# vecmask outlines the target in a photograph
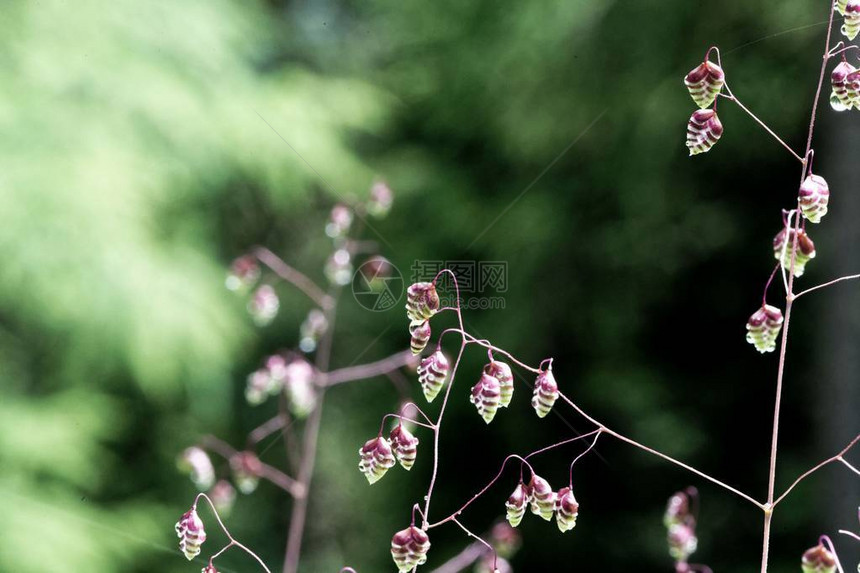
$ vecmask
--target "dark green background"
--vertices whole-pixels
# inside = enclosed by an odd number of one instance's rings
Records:
[[[392,214],[368,235],[406,275],[414,260],[506,260],[510,275],[504,310],[468,312],[468,327],[533,364],[553,355],[560,388],[608,425],[764,498],[777,356],[759,356],[744,340],[744,322],[756,308],[773,263],[770,242],[797,191],[798,163],[728,101],[719,106],[726,133],[712,153],[689,159],[682,140],[693,105],[681,81],[712,43],[720,46],[732,90],[796,149],[802,149],[824,41],[827,1],[674,0],[247,2],[223,0],[76,2],[21,0],[0,6],[0,415],[0,570],[18,573],[65,571],[196,571],[178,552],[172,524],[191,502],[195,490],[173,465],[176,454],[209,431],[239,445],[248,431],[275,411],[274,403],[252,408],[243,401],[244,378],[266,353],[295,345],[308,302],[287,287],[279,288],[283,310],[271,326],[256,330],[244,313],[244,301],[223,289],[226,266],[251,245],[264,244],[319,281],[330,244],[323,232],[327,212],[338,197],[363,198],[375,176],[385,177],[397,195]],[[700,548],[694,558],[720,571],[756,571],[760,548],[761,512],[699,479],[607,438],[574,474],[580,513],[577,529],[565,535],[535,517],[523,523],[524,546],[513,561],[516,571],[671,571],[661,520],[665,499],[674,491],[695,483],[702,492]],[[413,472],[395,471],[371,488],[357,470],[357,449],[398,401],[392,386],[383,378],[333,390],[328,397],[302,571],[322,573],[350,564],[362,573],[392,570],[388,548],[391,535],[408,524],[410,506],[424,495],[430,469],[430,436],[425,434]],[[792,324],[778,480],[779,491],[804,469],[839,450],[857,431],[860,315],[856,283],[801,299]],[[530,451],[590,428],[571,411],[537,420],[520,385],[511,407],[487,428],[465,398],[486,356],[475,349],[467,354],[444,428],[436,516],[452,511],[495,474],[504,454]],[[811,231],[819,253],[800,282],[802,288],[860,269],[857,151],[860,113],[837,115],[823,104],[814,166],[832,185],[831,214]],[[772,571],[794,571],[819,534],[857,528],[858,489],[845,468],[832,466],[799,488],[775,514]],[[369,313],[346,295],[338,317],[334,367],[384,357],[406,346],[404,312]],[[254,495],[241,497],[228,525],[275,569],[280,568],[290,506],[284,495],[265,484]],[[498,516],[517,476],[513,472],[461,517],[475,531],[485,531]],[[433,531],[429,570],[469,543],[453,525]],[[578,446],[539,458],[537,470],[559,488]],[[223,571],[253,571],[254,564],[237,553],[223,559]],[[858,561],[857,545],[840,536],[839,549],[848,570]],[[277,465],[283,448],[273,447],[263,459]],[[211,525],[210,551],[221,540]]]

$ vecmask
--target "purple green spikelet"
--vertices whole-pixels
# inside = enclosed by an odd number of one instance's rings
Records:
[[[290,411],[298,418],[306,418],[317,404],[318,395],[314,382],[316,371],[310,362],[300,357],[295,357],[285,366],[283,385]]]
[[[497,379],[500,386],[500,407],[507,408],[511,401],[514,390],[513,377],[512,371],[509,365],[503,362],[493,360],[490,364],[485,367],[485,373]]]
[[[188,560],[192,560],[200,554],[202,544],[206,541],[206,535],[203,522],[198,515],[195,507],[193,507],[184,514],[176,524],[175,528],[179,541],[179,547]]]
[[[253,255],[245,255],[235,259],[231,264],[229,273],[226,281],[226,285],[229,290],[236,291],[244,291],[251,288],[259,279],[261,274],[259,265],[256,259]]]
[[[393,193],[389,186],[383,181],[377,181],[372,185],[369,198],[366,204],[367,213],[376,218],[382,218],[386,216],[390,210],[393,203]]]
[[[694,524],[684,523],[677,523],[669,526],[667,534],[667,541],[669,549],[669,554],[677,561],[686,562],[690,555],[696,551],[698,544],[698,540],[695,534],[695,528]]]
[[[798,199],[801,211],[804,217],[812,223],[819,223],[822,217],[827,214],[830,193],[828,184],[824,178],[818,175],[810,174],[804,180],[799,189],[799,195]]]
[[[441,391],[450,368],[449,361],[441,351],[438,350],[431,355],[423,359],[419,365],[417,370],[419,383],[423,393],[428,402],[432,402],[439,393]]]
[[[177,461],[177,466],[183,473],[187,473],[191,480],[200,491],[204,491],[212,486],[215,480],[215,471],[211,460],[206,452],[202,449],[195,446],[184,449]]]
[[[802,557],[801,564],[803,573],[835,573],[836,569],[836,556],[821,543],[805,551]]]
[[[779,308],[765,304],[749,318],[746,326],[747,330],[746,340],[756,348],[761,353],[774,352],[776,345],[776,341],[783,323],[783,314]]]
[[[555,506],[557,526],[562,533],[569,531],[575,527],[578,514],[579,505],[570,487],[565,487],[557,492]]]
[[[488,425],[491,422],[499,409],[501,401],[501,390],[499,381],[486,373],[483,373],[477,384],[472,389],[470,397],[470,402],[474,404],[479,414]]]
[[[201,571],[201,573],[219,573],[215,567],[211,563],[204,567]]]
[[[410,338],[411,336],[410,345],[413,354],[416,355],[420,354],[426,347],[432,335],[431,326],[430,328],[429,320],[425,320],[422,322],[411,322],[409,326]]]
[[[393,448],[395,457],[402,467],[407,471],[411,469],[416,459],[419,440],[400,423],[390,433],[389,440]]]
[[[708,108],[715,100],[725,83],[725,75],[722,69],[716,64],[710,61],[705,61],[687,74],[684,79],[685,84],[694,102],[702,109]]]
[[[860,110],[860,70],[854,70],[847,75],[845,82],[847,95],[854,109]]]
[[[230,458],[229,462],[233,475],[233,479],[239,490],[244,494],[249,494],[256,490],[262,469],[262,463],[259,459],[256,454],[250,451],[242,451],[235,454]]]
[[[407,303],[406,308],[408,318],[414,322],[420,322],[425,321],[432,317],[438,310],[440,306],[440,300],[435,285],[429,282],[419,282],[411,285],[407,290]]]
[[[690,500],[688,494],[682,490],[674,494],[669,498],[664,516],[664,524],[668,529],[672,524],[682,523],[689,520],[692,516],[690,512]]]
[[[844,16],[847,3],[848,0],[835,0],[834,3],[835,8],[840,15]]]
[[[530,501],[530,491],[527,485],[520,481],[516,488],[509,497],[505,504],[506,510],[506,518],[508,522],[512,527],[516,527],[520,524],[525,513],[526,508]]]
[[[366,442],[359,451],[360,456],[359,469],[365,476],[370,484],[373,484],[383,477],[388,470],[395,465],[396,461],[392,451],[390,443],[384,437],[380,436]]]
[[[860,0],[846,0],[843,13],[844,19],[841,29],[841,33],[846,36],[849,40],[853,41],[860,32]]]
[[[849,76],[858,70],[854,66],[843,60],[834,69],[831,74],[831,81],[832,91],[830,103],[834,110],[842,112],[856,106],[857,100],[856,101],[857,94],[853,93],[849,91],[850,87]]]
[[[351,281],[353,274],[352,254],[345,248],[339,248],[329,258],[324,267],[324,273],[329,282],[334,285],[345,286]]]
[[[559,396],[558,387],[552,372],[551,367],[538,375],[534,385],[534,391],[531,403],[538,417],[543,418],[549,413]]]
[[[329,220],[326,226],[325,231],[328,236],[332,238],[338,238],[343,237],[348,233],[353,221],[354,215],[352,209],[345,205],[340,203],[335,205],[332,209]]]
[[[723,127],[714,109],[701,109],[695,111],[690,118],[687,127],[687,138],[686,145],[691,156],[709,151],[722,135],[723,131]]]
[[[545,479],[533,474],[529,484],[530,498],[530,509],[532,513],[541,517],[545,520],[551,521],[555,507],[556,495],[549,483]]]
[[[794,264],[794,276],[799,277],[804,274],[806,264],[816,256],[815,245],[806,233],[802,230],[796,232],[794,228],[787,231],[784,227],[775,237],[773,241],[774,258],[780,262],[783,268],[787,271],[791,269],[792,250],[795,234],[797,234],[797,246]]]
[[[224,478],[216,482],[208,494],[214,505],[217,511],[222,517],[226,517],[232,510],[237,495],[235,489],[231,483]]]
[[[278,312],[279,308],[279,300],[274,288],[270,285],[263,284],[256,289],[248,303],[248,311],[257,326],[266,326],[274,319]]]
[[[427,556],[430,546],[429,537],[425,531],[413,525],[398,532],[392,537],[391,546],[391,551],[392,557],[400,573],[405,573],[426,562]]]

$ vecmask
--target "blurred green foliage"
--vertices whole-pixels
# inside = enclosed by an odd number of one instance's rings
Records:
[[[561,387],[601,420],[750,492],[764,492],[775,361],[754,355],[743,341],[743,323],[757,303],[772,261],[768,246],[797,183],[793,161],[735,108],[720,106],[726,134],[711,154],[689,160],[683,144],[684,124],[694,107],[679,81],[712,43],[719,44],[734,92],[798,148],[802,140],[823,38],[826,2],[548,1],[525,3],[442,0],[432,3],[195,0],[109,3],[17,0],[0,7],[0,205],[0,501],[0,572],[194,570],[176,550],[172,527],[195,493],[173,466],[174,455],[209,431],[237,443],[273,410],[272,403],[252,410],[242,399],[244,379],[265,353],[296,345],[298,324],[311,306],[284,287],[281,313],[273,325],[258,332],[244,315],[244,302],[223,289],[226,264],[253,244],[265,244],[319,281],[328,246],[322,230],[331,202],[364,195],[375,175],[385,176],[397,195],[391,218],[366,233],[407,276],[414,260],[506,260],[510,273],[504,311],[468,313],[467,326],[531,363],[553,355]],[[607,439],[574,477],[582,509],[577,529],[563,537],[552,526],[526,519],[516,570],[546,570],[560,562],[591,570],[669,571],[660,518],[666,497],[693,482],[702,487],[703,499],[699,557],[719,571],[752,570],[760,541],[758,513],[683,473]],[[388,543],[426,487],[431,462],[425,434],[415,470],[392,474],[370,489],[356,470],[356,450],[397,401],[396,392],[383,380],[338,388],[327,403],[303,571],[389,570]],[[520,388],[511,409],[486,429],[463,396],[456,396],[447,422],[435,512],[452,511],[495,474],[500,460],[510,451],[527,452],[587,427],[569,413],[537,423]],[[346,294],[338,319],[335,367],[379,358],[405,347],[405,320],[399,310],[371,315]],[[279,492],[266,487],[241,499],[230,521],[234,533],[279,568],[290,503]],[[808,358],[796,357],[786,409],[784,480],[823,456],[815,444]],[[774,571],[789,570],[820,532],[855,522],[822,523],[809,484],[777,519]],[[489,529],[514,483],[513,474],[463,517],[474,531]],[[437,565],[467,544],[458,529],[435,531],[430,566]],[[547,456],[538,470],[554,484],[563,482],[572,451]],[[483,358],[469,353],[458,384],[467,389]],[[225,572],[254,565],[237,555],[225,559]],[[283,449],[275,446],[263,458],[277,465]],[[815,326],[800,316],[798,337]]]

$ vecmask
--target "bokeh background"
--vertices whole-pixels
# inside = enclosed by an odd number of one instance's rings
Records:
[[[367,235],[406,276],[414,260],[506,261],[510,272],[504,309],[467,313],[469,327],[532,364],[553,355],[560,387],[600,420],[763,499],[777,357],[758,355],[744,340],[746,318],[756,309],[773,262],[770,243],[797,191],[797,163],[735,107],[721,104],[725,135],[711,154],[688,159],[684,126],[694,107],[680,80],[712,44],[720,45],[732,90],[795,148],[802,149],[825,32],[827,1],[549,0],[535,2],[459,1],[239,1],[219,0],[82,2],[9,0],[0,7],[0,503],[0,570],[17,573],[75,571],[196,571],[177,551],[173,525],[196,491],[175,466],[176,454],[209,432],[240,446],[247,432],[276,411],[274,402],[251,408],[243,398],[245,378],[267,353],[297,345],[299,324],[313,305],[288,287],[278,286],[282,310],[272,325],[257,329],[247,316],[244,299],[223,288],[229,262],[255,244],[264,244],[320,282],[331,243],[322,230],[333,202],[365,198],[375,177],[385,178],[397,196],[391,215]],[[532,517],[521,526],[525,546],[512,560],[516,571],[671,571],[661,518],[667,496],[691,484],[702,492],[697,560],[719,571],[756,571],[761,535],[760,512],[720,490],[623,444],[605,438],[574,473],[581,518],[572,534]],[[337,388],[328,395],[301,571],[390,571],[390,535],[408,524],[410,506],[423,496],[431,468],[427,434],[412,472],[395,471],[371,488],[357,470],[357,450],[398,402],[397,391],[382,378]],[[857,434],[860,290],[849,283],[801,300],[793,317],[777,489]],[[475,349],[467,354],[443,435],[436,516],[452,511],[494,475],[504,454],[529,451],[590,428],[571,411],[537,420],[520,385],[513,406],[487,428],[465,398],[486,356]],[[799,283],[806,287],[860,269],[859,114],[836,114],[823,104],[814,166],[832,185],[831,214],[813,231],[819,254]],[[798,488],[775,515],[772,571],[797,571],[800,554],[822,534],[857,528],[858,487],[844,468],[832,466]],[[371,313],[346,296],[338,311],[334,367],[391,355],[408,345],[403,311]],[[291,501],[267,484],[238,500],[228,525],[274,568],[280,569]],[[517,476],[512,472],[461,517],[474,531],[486,531],[499,516]],[[435,530],[428,570],[460,551],[470,541],[454,526]],[[541,457],[536,468],[553,484],[562,483],[577,446]],[[838,548],[848,569],[858,562],[859,548],[840,535]],[[251,571],[255,564],[237,553],[220,562],[224,571]],[[271,447],[262,459],[278,466],[284,448]]]

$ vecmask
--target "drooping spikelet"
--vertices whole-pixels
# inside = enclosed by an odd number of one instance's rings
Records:
[[[508,364],[498,361],[493,361],[485,367],[485,372],[489,375],[497,379],[500,385],[500,399],[501,397],[500,407],[504,408],[508,407],[511,401],[514,389],[512,370]]]
[[[578,514],[579,506],[570,487],[565,487],[557,492],[555,508],[556,512],[556,520],[558,528],[563,533],[575,527]]]
[[[424,320],[423,322],[411,322],[409,326],[409,331],[411,336],[410,345],[412,351],[414,355],[418,355],[423,351],[430,339],[432,334],[431,328],[428,320]]]
[[[854,94],[849,91],[850,85],[848,78],[852,73],[858,70],[846,61],[843,61],[836,66],[831,74],[831,82],[832,88],[831,105],[835,111],[843,111],[848,110],[855,106]]]
[[[259,326],[267,326],[275,317],[279,309],[279,299],[274,289],[271,285],[264,284],[257,288],[252,295],[247,306],[248,311],[255,323]]]
[[[844,19],[841,29],[842,34],[846,36],[849,40],[853,41],[860,32],[860,0],[846,0],[843,13]]]
[[[836,565],[836,559],[833,553],[826,548],[821,542],[818,545],[805,551],[802,557],[801,565],[803,573],[833,573],[837,570]]]
[[[405,573],[426,562],[427,554],[430,547],[429,537],[424,530],[418,528],[413,525],[406,529],[397,532],[393,537],[391,543],[391,551],[392,557],[400,573]]]
[[[847,95],[851,102],[854,109],[860,109],[860,70],[856,70],[847,74],[845,82]]]
[[[400,423],[390,432],[389,439],[393,448],[394,454],[397,460],[404,469],[408,471],[414,464],[417,454],[417,447],[420,441]]]
[[[381,479],[388,470],[395,465],[396,461],[389,443],[384,437],[379,436],[366,442],[359,452],[360,456],[359,469],[365,476],[371,485]]]
[[[697,548],[698,540],[696,536],[694,524],[688,523],[676,523],[668,527],[667,534],[667,542],[669,550],[669,554],[677,561],[685,562],[691,554],[695,552]]]
[[[206,535],[203,523],[196,512],[196,508],[192,507],[189,511],[186,512],[176,524],[175,529],[179,540],[179,547],[189,561],[194,559],[201,552],[201,546],[206,539]]]
[[[534,391],[531,403],[537,414],[541,418],[545,417],[551,410],[559,395],[558,387],[550,368],[538,374],[534,386]]]
[[[799,191],[799,203],[801,211],[804,217],[812,223],[819,223],[821,219],[827,212],[830,192],[829,187],[825,179],[821,176],[810,174],[805,179],[801,185]]]
[[[749,319],[746,327],[748,332],[746,338],[747,342],[754,345],[757,350],[761,353],[772,352],[775,348],[777,338],[783,323],[783,317],[782,312],[778,308],[768,305],[763,305],[760,309],[755,312]]]
[[[470,401],[474,404],[479,414],[487,424],[491,423],[499,408],[501,400],[501,394],[500,383],[495,377],[491,376],[484,372],[478,382],[472,389],[470,397]]]
[[[792,256],[792,248],[794,244],[795,231],[792,227],[787,233],[784,227],[776,236],[773,241],[774,256],[781,264],[786,271],[790,271]],[[797,246],[794,265],[794,276],[799,277],[804,274],[806,265],[816,254],[814,243],[802,229],[797,234]]]
[[[555,508],[556,495],[552,488],[546,480],[534,474],[533,474],[529,484],[530,498],[530,508],[532,513],[539,516],[548,521],[552,519],[553,512]]]
[[[178,468],[183,472],[189,474],[192,481],[202,492],[209,489],[215,481],[215,471],[211,460],[206,452],[195,445],[184,450],[177,461]]]
[[[708,108],[714,101],[725,83],[725,75],[722,69],[716,64],[710,61],[706,61],[701,64],[692,70],[685,76],[684,81],[694,102],[702,109]]]
[[[839,14],[844,16],[847,3],[848,0],[835,0],[834,4],[836,9]]]
[[[513,527],[517,527],[521,522],[530,499],[530,492],[528,486],[521,481],[505,503],[506,511],[506,517],[509,524]]]
[[[411,285],[407,290],[407,306],[406,304],[407,315],[411,321],[416,322],[424,321],[430,318],[438,311],[440,304],[440,300],[434,284],[429,282],[419,282]]]
[[[428,402],[432,402],[434,398],[438,395],[443,386],[450,367],[448,360],[442,352],[438,350],[431,355],[423,359],[417,369],[419,382],[423,393]]]
[[[695,111],[690,118],[687,128],[687,138],[686,145],[689,149],[690,156],[706,152],[719,140],[723,132],[723,127],[714,109],[701,109]]]

